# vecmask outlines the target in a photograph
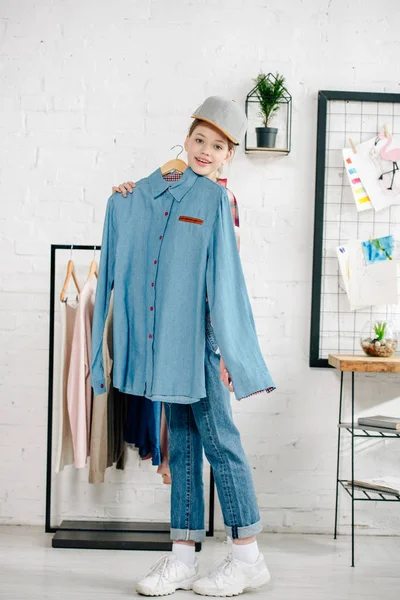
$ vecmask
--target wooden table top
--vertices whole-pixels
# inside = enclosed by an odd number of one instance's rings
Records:
[[[328,364],[341,371],[350,372],[377,372],[400,373],[400,356],[393,356],[389,358],[385,358],[369,357],[365,355],[361,355],[329,354],[328,359]]]

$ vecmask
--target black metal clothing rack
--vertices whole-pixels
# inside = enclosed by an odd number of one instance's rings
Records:
[[[72,245],[52,244],[50,260],[50,301],[48,401],[47,457],[46,484],[45,533],[55,533],[52,539],[52,547],[66,548],[116,549],[123,550],[156,550],[167,551],[172,549],[172,542],[170,536],[170,523],[164,522],[143,522],[107,521],[63,520],[59,526],[53,527],[51,523],[52,469],[53,411],[54,356],[55,277],[56,271],[56,251],[73,249],[75,251],[86,250],[100,250],[102,246],[86,245]],[[213,472],[210,465],[209,518],[208,529],[205,535],[209,537],[214,535],[215,486]],[[196,551],[201,550],[201,543],[196,543]]]

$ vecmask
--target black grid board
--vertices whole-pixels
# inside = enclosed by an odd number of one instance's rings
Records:
[[[398,245],[400,241],[400,195],[389,208],[377,212],[373,209],[361,212],[357,210],[343,160],[342,149],[350,146],[349,137],[356,144],[377,136],[385,124],[393,135],[400,134],[400,95],[389,95],[391,102],[351,99],[336,99],[335,95],[359,95],[343,92],[319,92],[325,94],[326,120],[325,137],[321,144],[321,115],[319,121],[317,160],[321,146],[325,146],[319,160],[323,167],[319,173],[317,165],[316,218],[314,244],[314,264],[310,366],[328,367],[328,355],[332,353],[362,353],[359,340],[362,329],[366,321],[376,319],[389,319],[398,324],[399,306],[373,307],[351,311],[340,272],[336,251],[337,247],[355,239],[365,239],[393,234]],[[317,203],[323,200],[323,205],[318,213]],[[393,96],[397,96],[398,100],[393,102]],[[323,182],[318,193],[318,184]],[[386,97],[384,93],[375,96]],[[318,267],[318,253],[321,262]]]

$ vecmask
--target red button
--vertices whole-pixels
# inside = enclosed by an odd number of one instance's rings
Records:
[[[154,287],[154,282],[152,282],[151,286]]]
[[[151,311],[153,311],[153,307],[151,305],[150,310]]]
[[[104,384],[102,384],[100,386],[102,390],[104,388]]]
[[[157,260],[154,260],[154,264],[157,264]]]
[[[168,212],[165,212],[165,216],[168,216]]]
[[[161,240],[162,239],[162,235],[158,238]]]
[[[148,338],[149,337],[151,339],[153,337],[152,334],[149,334]]]

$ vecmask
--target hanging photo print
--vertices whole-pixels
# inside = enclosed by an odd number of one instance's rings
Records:
[[[355,310],[372,306],[378,306],[392,304],[397,304],[397,261],[393,259],[394,245],[386,237],[366,242],[358,241],[351,241],[345,246],[337,247],[337,254],[341,273],[350,305],[350,310]],[[378,245],[372,245],[375,240]]]
[[[356,161],[358,174],[367,193],[376,211],[382,210],[390,206],[395,200],[400,193],[400,175],[398,162],[400,162],[400,139],[392,136],[391,134],[382,132],[377,136],[357,145]]]
[[[372,208],[372,203],[363,185],[358,172],[357,165],[357,154],[355,154],[351,148],[343,148],[342,152],[345,166],[353,196],[357,207],[357,211],[361,212]]]

